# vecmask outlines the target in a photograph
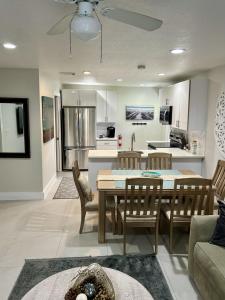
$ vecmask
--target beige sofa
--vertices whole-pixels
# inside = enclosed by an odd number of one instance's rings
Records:
[[[190,276],[195,283],[201,295],[204,300],[220,300],[225,299],[225,248],[214,245],[208,243],[213,233],[216,223],[218,216],[193,216],[191,224],[189,247],[188,267]]]

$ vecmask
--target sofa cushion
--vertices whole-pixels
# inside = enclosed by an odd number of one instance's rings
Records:
[[[225,295],[225,249],[222,247],[210,244],[206,242],[197,242],[194,249],[194,276],[198,277],[199,268],[202,273],[204,273],[211,287],[217,291],[219,295]]]

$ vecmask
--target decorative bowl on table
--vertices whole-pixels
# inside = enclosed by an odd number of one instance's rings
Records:
[[[115,300],[115,294],[113,286],[109,278],[106,273],[100,265],[95,263],[85,267],[81,267],[78,272],[76,276],[72,281],[71,287],[65,296],[65,300],[76,300],[76,297],[80,294],[85,294],[88,299],[98,300],[102,299],[107,300]]]
[[[143,171],[141,174],[142,176],[152,178],[158,178],[162,175],[158,172],[154,171]]]

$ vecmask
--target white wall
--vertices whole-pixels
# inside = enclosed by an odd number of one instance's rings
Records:
[[[54,134],[54,139],[51,140],[46,143],[42,143],[42,165],[43,185],[43,189],[45,189],[51,181],[55,178],[56,174],[56,127],[54,126],[55,131]],[[59,95],[60,87],[60,85],[59,80],[50,74],[43,72],[40,71],[39,77],[40,91],[40,102],[42,96],[45,96],[53,98]]]
[[[42,180],[42,167],[41,160],[42,162],[41,133],[39,86],[38,84],[39,80],[39,74],[37,69],[2,69],[0,71],[0,97],[20,97],[29,98],[30,130],[31,154],[31,159],[12,159],[0,158],[0,193],[9,193],[28,192],[41,193],[43,189]]]
[[[117,134],[122,134],[123,140],[123,146],[125,149],[130,148],[131,136],[134,131],[136,137],[136,141],[134,145],[134,149],[147,149],[147,144],[144,142],[147,140],[158,140],[162,139],[162,126],[159,122],[159,109],[160,105],[158,92],[160,91],[156,88],[142,87],[117,87],[118,99],[117,107],[116,122]],[[140,126],[141,125],[136,126],[132,125],[133,121],[127,121],[125,115],[125,110],[127,105],[134,105],[155,106],[155,117],[154,121],[142,121],[148,125]]]
[[[211,178],[215,169],[218,159],[225,159],[216,148],[214,133],[215,124],[216,110],[218,96],[220,96],[221,92],[225,90],[225,65],[214,69],[209,72],[208,76],[209,80],[208,99],[208,118],[206,132],[206,150],[205,154],[206,156],[203,168],[204,174],[207,177]],[[200,118],[203,116],[199,116]]]

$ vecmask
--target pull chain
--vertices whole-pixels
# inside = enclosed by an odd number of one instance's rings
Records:
[[[100,35],[100,40],[101,38],[100,45],[100,63],[103,63],[103,27],[100,19],[95,9],[94,10],[94,11],[99,23],[100,23],[101,30]]]

